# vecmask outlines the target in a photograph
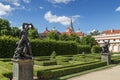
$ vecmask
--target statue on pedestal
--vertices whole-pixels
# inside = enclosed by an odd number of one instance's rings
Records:
[[[109,46],[110,46],[109,42],[104,42],[104,45],[102,47],[102,53],[104,54],[105,53],[109,53]]]
[[[32,24],[24,23],[23,22],[22,29],[22,30],[19,37],[20,39],[17,43],[17,47],[14,53],[14,54],[13,58],[16,59],[32,59],[32,54],[31,45],[28,38],[28,30],[31,28],[33,28],[33,25]]]

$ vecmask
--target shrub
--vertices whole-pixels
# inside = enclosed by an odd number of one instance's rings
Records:
[[[88,64],[80,66],[77,66],[65,68],[58,69],[45,71],[38,71],[37,75],[39,79],[50,80],[48,79],[56,78],[61,76],[65,76],[66,75],[75,73],[87,70],[99,67],[107,65],[106,64],[106,62],[96,62],[98,63]]]
[[[91,50],[92,53],[101,53],[102,49],[100,46],[93,46]]]
[[[18,39],[8,36],[4,36],[0,37],[0,57],[7,58],[8,57],[12,57],[16,47],[16,43]]]
[[[39,39],[37,39],[29,41],[31,42],[33,56],[49,56],[51,52],[52,53],[54,51],[59,55],[60,55],[76,54],[77,52],[77,44],[74,42],[57,41],[43,41]],[[4,36],[2,37],[0,37],[0,57],[12,57],[14,52],[16,48],[16,43],[18,40],[18,38],[15,38],[7,36],[8,37]]]
[[[77,54],[77,44],[75,42],[71,42],[59,41],[48,41],[36,40],[32,40],[31,43],[34,57],[35,56],[49,56],[54,50],[57,54],[58,55],[64,55],[73,54]]]
[[[40,61],[46,61],[50,60],[50,56],[37,56],[36,55],[35,60]]]
[[[57,65],[57,62],[55,61],[40,61],[42,62],[36,61],[35,64],[43,66],[56,65]]]
[[[50,56],[50,60],[55,60],[56,56],[56,52],[54,50]]]
[[[56,59],[58,65],[62,65],[69,64],[69,61],[73,59],[70,57],[61,56],[57,56]]]
[[[82,45],[78,46],[78,53],[80,53],[80,54],[84,52],[85,53],[91,53],[91,47],[88,45]]]
[[[44,41],[39,39],[35,39],[30,41],[31,43],[33,56],[47,56],[51,55],[51,54],[54,50],[57,54],[58,55],[75,55],[75,54],[84,52],[86,53],[90,53],[90,46],[86,46],[82,45],[83,46],[77,46],[77,43],[72,41],[53,41],[51,40],[47,41],[49,40]],[[14,52],[16,48],[16,43],[18,40],[18,38],[14,38],[9,36],[5,37],[7,36],[2,36],[4,37],[0,37],[0,57],[12,57]]]

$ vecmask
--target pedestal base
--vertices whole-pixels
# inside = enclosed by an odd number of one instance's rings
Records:
[[[33,59],[12,59],[13,63],[13,80],[33,80]]]
[[[111,63],[111,55],[108,53],[102,53],[101,56],[101,61],[104,62],[102,61],[107,62],[107,66],[108,65]]]

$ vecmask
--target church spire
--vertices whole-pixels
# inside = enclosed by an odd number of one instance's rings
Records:
[[[74,31],[72,19],[71,17],[70,22],[70,28],[71,26],[73,33]]]
[[[48,30],[47,26],[46,29],[47,30]]]

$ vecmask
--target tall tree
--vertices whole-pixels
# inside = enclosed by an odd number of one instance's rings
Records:
[[[11,33],[11,36],[18,37],[19,37],[20,32],[21,30],[17,27],[11,27],[11,31],[10,29]]]
[[[51,31],[53,32],[49,32],[47,36],[48,39],[55,40],[59,40],[59,34],[57,32]]]
[[[31,39],[40,38],[39,35],[38,31],[36,30],[38,29],[32,28],[34,29],[30,29],[29,32],[29,36]]]
[[[86,36],[81,39],[81,44],[84,45],[90,45],[92,48],[92,46],[97,44],[96,40],[92,37],[89,35]]]
[[[69,39],[69,36],[65,34],[61,34],[59,37],[59,40],[66,41],[70,40]]]
[[[0,18],[0,35],[9,35],[10,31],[10,25],[9,21],[4,19]]]
[[[70,42],[71,41],[75,41],[79,43],[80,43],[80,39],[79,36],[78,36],[75,34],[71,34],[69,37]]]
[[[7,29],[5,30],[10,30],[10,25],[9,21],[4,19],[0,18],[0,30]]]
[[[96,30],[92,31],[91,30],[90,35],[93,36],[100,35],[100,31]]]

